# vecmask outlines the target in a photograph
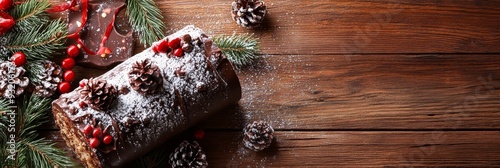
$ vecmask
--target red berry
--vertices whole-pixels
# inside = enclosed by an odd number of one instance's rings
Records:
[[[80,49],[75,45],[70,45],[67,49],[67,53],[68,57],[73,58],[77,57],[79,55]]]
[[[158,44],[157,43],[153,43],[152,49],[154,53],[158,53]]]
[[[74,71],[70,70],[66,70],[66,71],[63,76],[64,77],[64,81],[70,82],[74,80],[75,76],[75,75]]]
[[[178,57],[182,57],[183,53],[183,52],[182,48],[178,48],[174,50],[174,55]]]
[[[80,81],[79,84],[80,87],[84,87],[86,84],[88,80],[84,79]]]
[[[75,60],[72,58],[67,58],[63,60],[62,63],[62,67],[67,70],[72,69],[75,65]]]
[[[199,140],[203,139],[205,135],[205,133],[203,129],[198,129],[200,130],[196,130],[194,133],[194,137]]]
[[[173,49],[176,49],[180,47],[180,43],[181,39],[180,38],[176,38],[174,39],[169,42],[168,41],[168,46]]]
[[[113,142],[113,137],[110,135],[106,135],[105,137],[104,135],[103,142],[105,144],[111,144],[112,140]]]
[[[100,142],[98,138],[90,138],[89,141],[91,147],[93,148],[97,148],[100,144]]]
[[[15,22],[13,17],[7,13],[0,11],[0,35],[1,35],[5,33],[11,29],[14,26]]]
[[[161,40],[157,43],[156,48],[157,52],[163,53],[167,53],[169,49],[168,43],[169,42],[165,40]]]
[[[83,101],[82,100],[79,104],[80,108],[84,108],[88,107],[87,103],[86,103]]]
[[[63,93],[67,93],[71,90],[71,86],[70,83],[65,81],[66,82],[63,82],[59,83],[58,90],[59,88],[59,92],[65,94]]]
[[[13,0],[0,0],[0,10],[4,11],[9,9],[11,8],[13,4]]]
[[[16,52],[12,55],[11,60],[16,66],[23,66],[26,62],[26,55],[22,52]]]
[[[102,131],[101,128],[98,127],[94,129],[92,134],[94,138],[95,137],[100,137],[102,135]]]
[[[90,135],[91,134],[93,130],[93,126],[91,125],[86,125],[84,128],[83,133],[86,135]]]

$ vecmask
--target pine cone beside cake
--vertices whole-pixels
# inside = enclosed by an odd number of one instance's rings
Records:
[[[53,95],[57,90],[59,83],[63,81],[63,71],[62,67],[51,61],[46,60],[46,61],[37,62],[35,66],[39,66],[40,67],[42,71],[37,73],[36,72],[37,81],[33,81],[34,87],[35,85],[34,93],[42,97],[49,97]]]
[[[245,28],[249,29],[259,27],[264,19],[264,18],[267,13],[267,8],[265,4],[262,0],[235,0],[232,4],[232,16],[234,21],[239,25]]]
[[[244,137],[243,142],[246,147],[255,151],[259,151],[263,150],[271,145],[273,139],[274,131],[273,129],[267,122],[263,121],[255,121],[253,122],[248,124],[244,129]]]
[[[205,153],[204,152],[200,146],[195,140],[191,143],[187,141],[183,141],[175,150],[170,156],[169,163],[172,167],[173,168],[205,168],[208,166],[208,162],[207,162]]]
[[[29,84],[29,79],[26,77],[24,77],[25,69],[22,67],[16,67],[15,63],[9,62],[0,62],[0,96],[3,97],[8,98],[12,98],[16,97],[20,95],[25,91]]]

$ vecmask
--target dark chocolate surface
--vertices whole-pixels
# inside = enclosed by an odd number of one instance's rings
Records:
[[[78,65],[106,68],[117,64],[124,61],[132,56],[134,44],[134,38],[132,37],[132,33],[130,25],[129,26],[125,14],[125,0],[99,1],[93,0],[95,1],[89,1],[88,12],[88,18],[86,23],[80,34],[80,36],[84,44],[93,52],[97,52],[108,25],[112,23],[113,16],[115,12],[118,13],[115,20],[113,29],[109,37],[104,46],[108,47],[112,52],[103,57],[98,54],[91,55],[82,51],[81,51],[79,56],[75,59]],[[82,11],[81,7],[78,11],[72,11],[68,12],[68,31],[70,34],[75,32],[82,23]],[[77,44],[75,40],[69,38],[69,43],[73,44]]]
[[[108,128],[108,133],[114,137],[116,142],[116,150],[108,151],[109,147],[101,146],[94,150],[105,167],[121,167],[125,164],[136,159],[162,144],[169,138],[185,130],[216,112],[221,111],[226,107],[239,101],[241,97],[241,87],[238,79],[229,61],[218,53],[213,53],[211,40],[205,37],[200,30],[188,25],[188,27],[168,37],[169,38],[181,37],[188,33],[195,38],[200,38],[203,43],[198,45],[194,45],[193,51],[181,57],[169,57],[163,53],[154,53],[151,48],[129,59],[108,72],[96,78],[106,80],[120,90],[129,90],[119,95],[116,105],[106,111],[100,111],[89,108],[79,108],[79,89],[62,96],[53,104],[62,108],[66,114],[76,125],[79,130],[83,130],[86,125],[100,123],[104,128]],[[128,72],[132,64],[139,60],[150,58],[162,71],[164,79],[163,87],[158,93],[143,95],[130,88],[128,81]],[[182,76],[178,73],[182,71]]]

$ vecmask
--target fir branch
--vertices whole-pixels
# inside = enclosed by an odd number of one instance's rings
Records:
[[[247,34],[243,34],[239,35],[233,34],[232,36],[222,35],[218,36],[214,38],[214,43],[228,59],[230,61],[238,68],[249,65],[256,61],[259,57],[258,53],[260,52],[260,44],[256,38],[252,35]]]
[[[17,30],[21,32],[28,32],[33,29],[41,23],[44,24],[51,20],[50,19],[48,15],[45,11],[49,6],[50,8],[50,2],[47,0],[28,0],[19,5],[14,7],[10,12],[11,16],[14,18],[16,23],[13,29],[13,30]]]
[[[23,33],[18,32],[14,31],[10,31],[5,35],[9,41],[7,43],[4,47],[12,53],[18,51],[22,51],[26,54],[28,61],[41,60],[45,60],[51,58],[51,54],[53,54],[56,50],[64,48],[64,44],[66,35],[66,24],[60,20],[53,20],[46,24],[38,24],[33,30]]]
[[[23,148],[22,154],[24,152],[26,157],[27,163],[27,167],[70,167],[74,166],[73,162],[68,158],[70,157],[65,157],[65,152],[55,147],[54,148],[54,143],[47,142],[49,141],[42,138],[36,140],[30,139],[26,139],[21,141]]]
[[[165,149],[161,148],[159,148],[150,152],[146,155],[135,161],[135,162],[133,167],[144,168],[151,168],[164,167],[168,167],[168,156],[169,156]]]
[[[159,40],[165,36],[164,31],[166,27],[163,21],[162,22],[163,17],[160,10],[157,6],[153,0],[127,0],[127,4],[126,13],[129,18],[129,22],[131,25],[134,32],[138,33],[140,41],[143,45],[148,46],[154,42]]]
[[[47,98],[43,98],[38,96],[33,95],[31,96],[25,96],[24,101],[20,103],[18,116],[20,116],[22,121],[19,121],[18,125],[19,135],[22,138],[29,138],[37,135],[36,128],[46,122],[48,118],[46,113],[51,107],[51,99]]]
[[[41,60],[37,61],[33,61],[27,62],[26,66],[25,64],[25,69],[29,72],[28,77],[31,83],[36,83],[40,81],[39,77],[43,72],[44,74],[44,66]]]

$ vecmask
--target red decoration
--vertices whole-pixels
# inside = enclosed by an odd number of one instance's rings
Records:
[[[80,49],[75,45],[70,45],[67,49],[67,53],[68,57],[73,58],[77,57],[79,55]]]
[[[91,147],[93,148],[97,148],[100,144],[100,143],[99,139],[95,138],[90,138],[89,141]]]
[[[67,58],[63,60],[62,63],[62,67],[67,70],[72,69],[75,65],[75,60],[72,58]]]
[[[79,104],[80,108],[85,108],[89,106],[83,101],[82,100]]]
[[[105,137],[104,135],[103,142],[105,144],[111,144],[112,140],[113,142],[113,137],[110,135],[106,135]]]
[[[180,47],[180,43],[181,39],[180,38],[176,38],[168,42],[168,46],[173,49],[176,49]]]
[[[98,127],[94,129],[92,134],[94,138],[95,137],[100,137],[102,135],[102,131],[101,128]]]
[[[167,40],[160,40],[160,41],[154,44],[153,49],[154,52],[167,53],[169,49],[168,42]]]
[[[174,55],[178,57],[182,57],[183,53],[183,52],[182,48],[177,48],[176,50],[175,48]]]
[[[12,55],[11,60],[16,66],[23,66],[26,62],[26,55],[22,52],[16,52]]]
[[[73,70],[66,70],[66,71],[63,76],[64,77],[64,81],[70,82],[74,80],[75,76],[75,74]]]
[[[13,0],[0,0],[0,10],[5,11],[10,9],[11,8],[13,4]]]
[[[203,139],[205,135],[205,133],[203,129],[199,129],[194,132],[194,137],[199,140]]]
[[[80,88],[81,87],[84,87],[86,85],[87,81],[88,80],[81,80],[79,83]]]
[[[84,128],[83,133],[86,135],[90,135],[91,134],[93,130],[93,126],[91,125],[86,125]]]
[[[14,26],[15,22],[13,18],[13,17],[6,13],[2,11],[0,11],[0,35],[2,35],[4,34]]]
[[[60,93],[67,93],[71,90],[71,86],[70,83],[65,81],[66,82],[63,82],[59,83],[58,90],[59,88]]]

